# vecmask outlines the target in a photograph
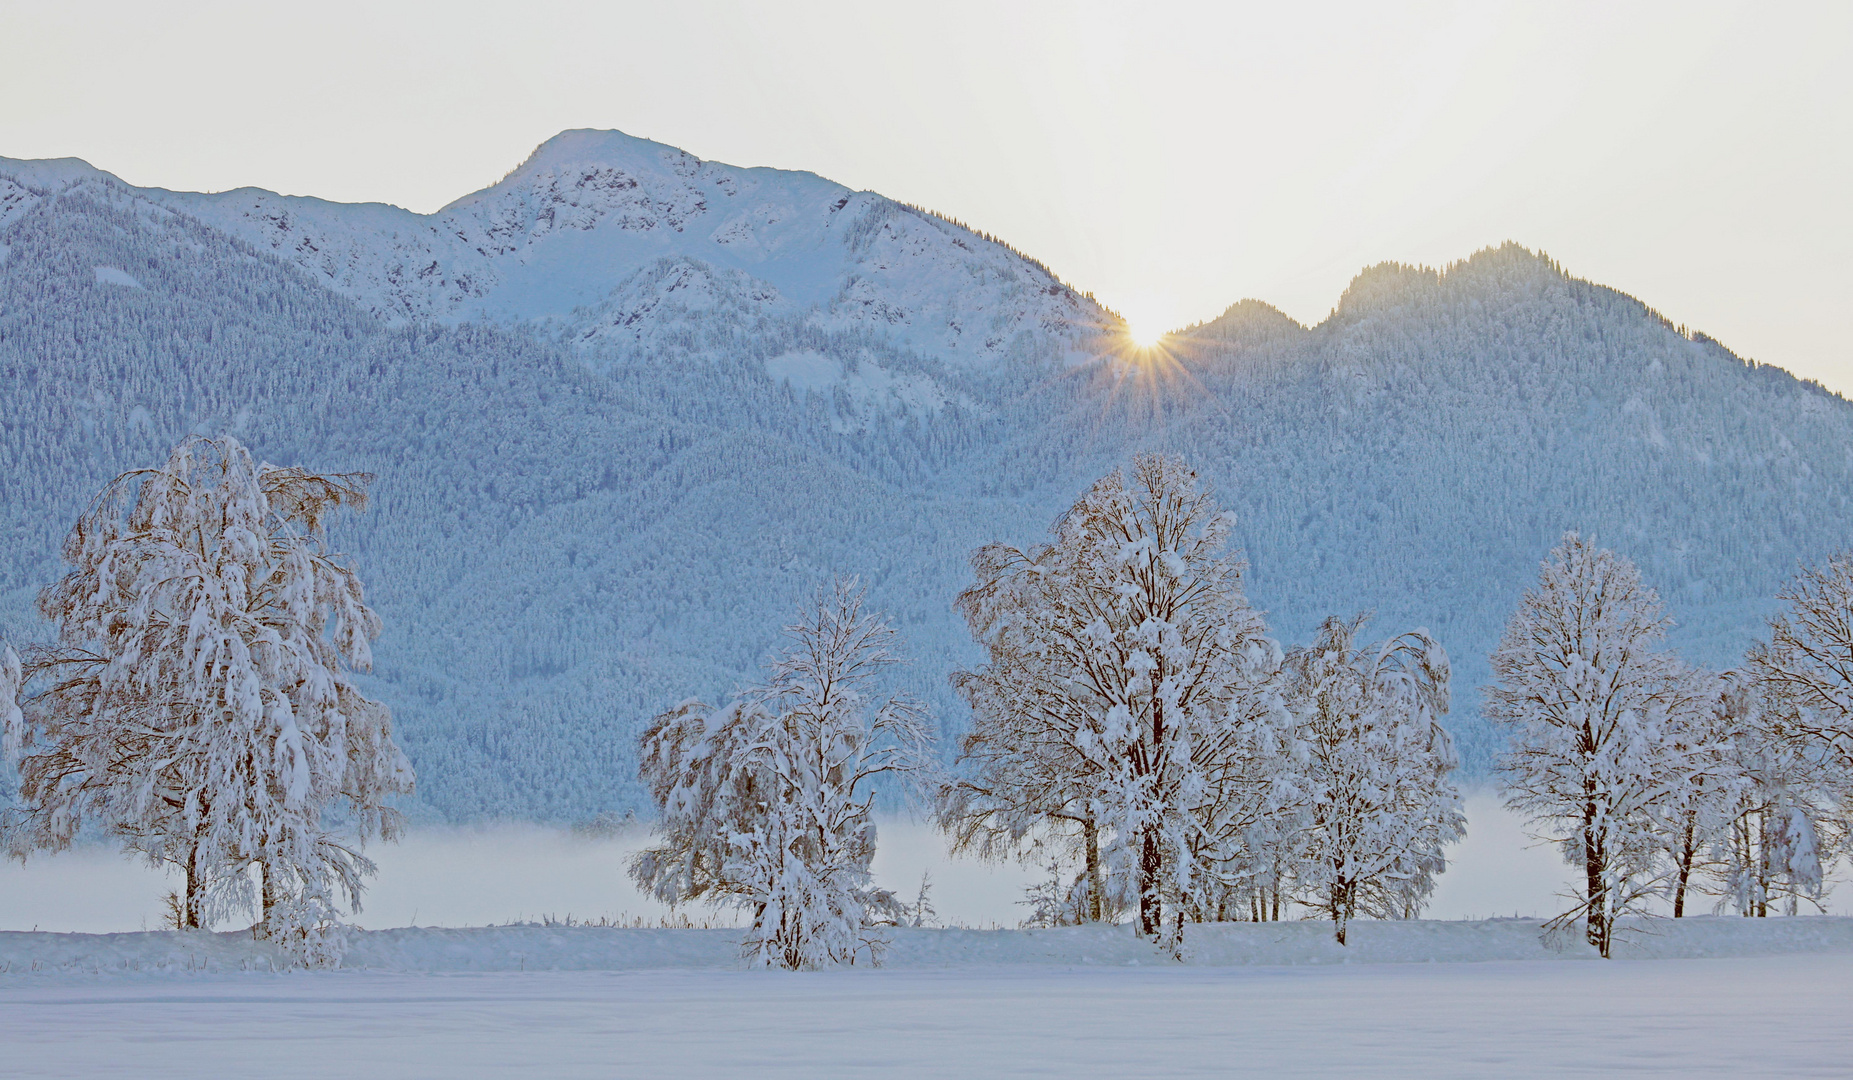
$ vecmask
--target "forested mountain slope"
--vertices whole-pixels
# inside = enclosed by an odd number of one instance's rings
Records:
[[[806,175],[674,163],[646,176],[623,141],[616,167],[653,192],[670,177],[705,194],[706,211],[651,194],[655,225],[626,232],[622,186],[578,239],[536,231],[545,176],[574,176],[606,149],[549,158],[553,141],[506,181],[441,213],[525,222],[511,248],[470,267],[416,215],[243,192],[211,197],[133,190],[79,163],[0,163],[0,373],[9,392],[0,445],[0,630],[16,639],[38,636],[31,596],[58,573],[57,542],[89,497],[120,469],[156,462],[187,431],[230,431],[271,462],[378,473],[375,506],[339,531],[387,625],[371,687],[394,708],[428,815],[575,818],[643,805],[633,781],[633,734],[653,710],[692,694],[720,696],[749,677],[800,597],[836,572],[862,574],[918,658],[907,677],[953,731],[964,723],[944,675],[977,658],[950,608],[971,548],[991,538],[1032,543],[1086,482],[1142,447],[1172,447],[1204,466],[1239,517],[1253,595],[1284,639],[1304,640],[1322,614],[1376,608],[1384,632],[1425,624],[1450,648],[1458,675],[1454,726],[1475,769],[1494,751],[1476,710],[1487,650],[1540,559],[1565,528],[1578,527],[1631,554],[1666,597],[1695,660],[1730,663],[1794,564],[1846,545],[1853,411],[1843,399],[1676,330],[1628,296],[1575,279],[1515,246],[1484,252],[1442,274],[1385,265],[1360,275],[1329,320],[1308,329],[1253,301],[1173,339],[1164,352],[1087,359],[1113,318],[997,244],[875,196],[854,197],[922,237],[911,265],[832,238],[828,182]],[[764,259],[717,255],[722,178],[817,212],[758,238]],[[840,284],[805,293],[806,265],[853,277],[866,256],[885,298],[905,298],[910,321],[855,318]],[[238,201],[287,206],[320,251],[347,245],[330,276],[293,242],[272,244]],[[375,245],[398,229],[397,259],[420,242],[444,247],[443,288],[413,283]],[[980,351],[947,349],[948,323],[1027,328]],[[614,229],[642,252],[595,268],[582,246]],[[485,266],[497,276],[477,297],[454,283]]]

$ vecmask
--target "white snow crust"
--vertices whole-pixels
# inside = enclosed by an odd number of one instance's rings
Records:
[[[839,1076],[1286,1077],[1843,1077],[1853,1041],[1843,1017],[1853,988],[1853,969],[1842,956],[1785,956],[1752,959],[1229,968],[1194,967],[849,970],[800,974],[714,971],[576,972],[441,975],[334,973],[100,980],[86,975],[0,980],[0,1039],[8,1077],[401,1077],[835,1077]]]

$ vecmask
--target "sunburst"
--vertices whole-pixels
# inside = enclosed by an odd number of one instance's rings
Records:
[[[1146,350],[1156,348],[1165,336],[1165,332],[1158,328],[1158,324],[1143,320],[1135,321],[1128,320],[1125,325],[1127,334],[1135,348]]]

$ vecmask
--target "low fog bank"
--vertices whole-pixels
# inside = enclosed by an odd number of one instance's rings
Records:
[[[654,925],[668,910],[635,889],[624,870],[629,856],[649,839],[641,825],[598,836],[533,825],[415,830],[397,844],[373,846],[368,853],[381,866],[353,923],[371,929],[411,926],[480,926],[522,921],[642,921]],[[177,887],[177,879],[102,847],[90,846],[20,864],[0,862],[0,930],[106,933],[160,928],[164,894]],[[1555,851],[1528,838],[1522,822],[1488,792],[1467,796],[1468,837],[1449,851],[1450,869],[1441,879],[1426,917],[1443,920],[1553,915],[1567,906],[1557,895],[1571,886],[1572,872]],[[878,882],[912,901],[925,874],[931,878],[931,903],[945,926],[1016,927],[1024,917],[1023,888],[1046,871],[1014,864],[993,865],[947,855],[943,839],[927,825],[902,819],[882,819],[874,872]],[[734,912],[700,906],[682,911],[697,925],[733,925]],[[1836,914],[1850,913],[1844,897],[1835,896],[1828,906]],[[1696,910],[1710,911],[1709,898],[1701,898]]]

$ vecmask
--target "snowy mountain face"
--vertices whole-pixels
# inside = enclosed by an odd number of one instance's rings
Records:
[[[568,131],[545,143],[502,181],[427,216],[380,204],[348,205],[247,189],[219,194],[137,192],[276,257],[387,322],[539,324],[575,346],[595,348],[621,332],[639,340],[709,318],[716,302],[825,331],[873,329],[896,346],[954,367],[981,368],[1011,357],[1084,358],[1114,320],[1041,267],[966,229],[869,192],[856,192],[811,174],[704,162],[680,150],[616,132]],[[0,161],[0,224],[36,199],[32,192],[105,175],[73,162]]]
[[[270,462],[377,473],[374,506],[337,530],[387,625],[367,692],[390,704],[421,780],[417,812],[451,821],[496,816],[572,819],[645,804],[635,784],[635,732],[654,711],[695,694],[715,701],[750,680],[802,598],[835,573],[860,574],[917,659],[903,678],[953,733],[966,722],[945,675],[979,659],[950,605],[981,542],[1034,543],[1085,484],[1142,448],[1176,449],[1201,465],[1238,518],[1250,593],[1285,643],[1307,642],[1323,615],[1374,609],[1381,634],[1425,625],[1455,659],[1454,731],[1473,770],[1497,750],[1476,706],[1497,632],[1561,532],[1575,527],[1635,558],[1681,624],[1674,641],[1699,663],[1732,664],[1795,564],[1843,547],[1853,466],[1853,409],[1843,399],[1676,330],[1631,297],[1578,280],[1518,247],[1487,251],[1442,273],[1386,265],[1362,273],[1328,321],[1307,328],[1252,300],[1174,340],[1166,359],[1088,359],[1112,318],[1009,250],[935,217],[807,175],[726,168],[625,136],[568,132],[500,183],[430,216],[244,191],[210,196],[131,189],[78,162],[0,162],[0,371],[10,392],[0,448],[0,632],[17,641],[43,636],[32,597],[59,573],[57,544],[88,500],[120,470],[159,462],[186,432],[231,432]]]

